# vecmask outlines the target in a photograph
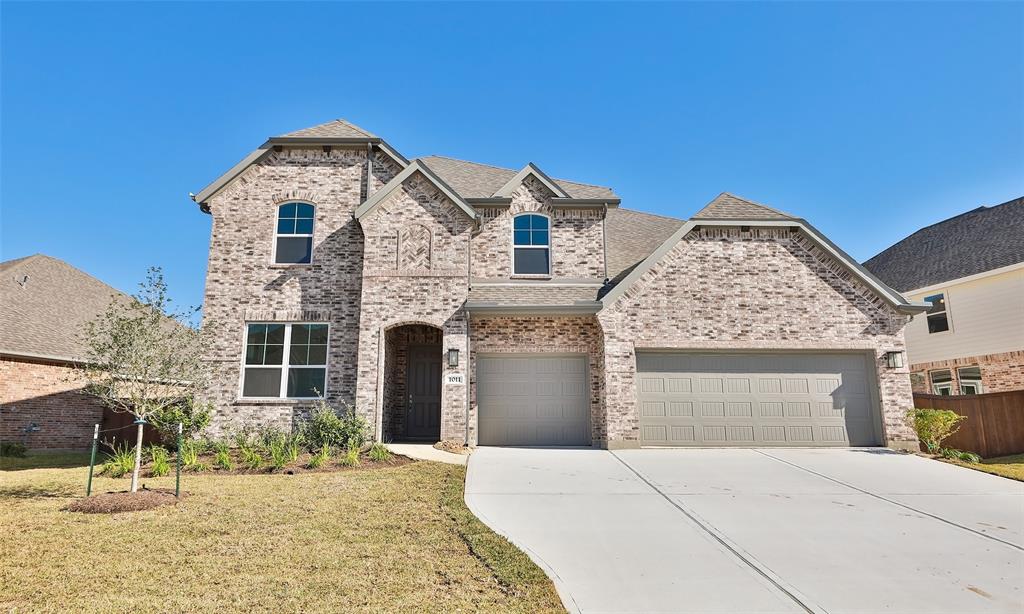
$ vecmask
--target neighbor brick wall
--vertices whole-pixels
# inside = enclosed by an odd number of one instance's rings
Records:
[[[509,278],[512,274],[512,232],[514,215],[526,212],[538,212],[551,217],[551,243],[552,277],[561,278],[603,280],[605,276],[603,230],[604,211],[600,209],[554,209],[550,204],[552,193],[540,182],[530,175],[513,195],[511,205],[507,207],[480,207],[481,227],[473,242],[473,278]]]
[[[1024,390],[1024,350],[968,357],[923,363],[910,364],[913,392],[931,394],[931,388],[928,372],[940,369],[950,369],[955,391],[959,390],[959,381],[958,368],[975,366],[981,368],[983,392],[987,393],[1017,390]]]
[[[0,356],[0,441],[21,443],[32,449],[87,449],[91,443],[94,425],[102,421],[103,407],[97,400],[81,391],[83,382],[73,367],[55,363],[25,360]],[[26,427],[34,423],[40,428],[35,432],[25,432]]]
[[[687,234],[661,261],[642,275],[638,282],[598,315],[605,337],[605,383],[609,441],[621,445],[635,445],[639,438],[635,391],[635,348],[841,350],[869,351],[874,354],[882,404],[885,436],[892,445],[908,445],[916,439],[902,419],[904,409],[913,406],[908,368],[888,369],[885,365],[884,352],[905,349],[902,331],[908,317],[898,313],[796,229],[755,227],[745,232],[738,228],[703,227]]]
[[[476,316],[471,319],[470,334],[472,353],[470,367],[471,379],[470,440],[473,445],[477,440],[477,419],[479,412],[476,397],[476,361],[479,354],[523,353],[550,353],[583,354],[587,355],[590,384],[591,422],[592,441],[597,444],[605,440],[607,435],[603,400],[604,366],[601,328],[596,317],[512,316]]]

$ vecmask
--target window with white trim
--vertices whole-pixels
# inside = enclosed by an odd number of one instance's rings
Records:
[[[930,377],[933,394],[939,395],[948,396],[953,394],[953,388],[951,371],[947,369],[930,371]]]
[[[550,275],[550,221],[547,216],[536,214],[522,214],[514,217],[513,230],[513,275]]]
[[[960,394],[965,395],[983,394],[982,381],[982,377],[980,367],[976,366],[971,367],[964,367],[958,368],[957,373],[960,386]]]
[[[932,304],[927,313],[927,319],[928,331],[930,334],[948,331],[950,329],[949,320],[944,294],[941,293],[925,297],[924,301]]]
[[[309,203],[294,202],[282,204],[278,208],[277,225],[275,239],[275,255],[274,262],[278,264],[303,264],[311,262],[312,252],[315,207]]]
[[[248,323],[246,328],[245,353],[242,388],[242,398],[320,398],[324,395],[326,379],[328,324],[282,323]]]

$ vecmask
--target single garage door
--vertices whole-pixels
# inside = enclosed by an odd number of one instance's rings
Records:
[[[869,358],[864,354],[755,353],[745,354],[637,352],[639,417],[642,446],[869,446],[879,444],[879,419],[871,388],[874,378],[869,373]]]
[[[477,358],[477,374],[476,387],[479,411],[479,444],[513,446],[590,445],[590,413],[587,380],[587,360],[585,356],[571,356],[530,354],[526,355],[485,355]]]

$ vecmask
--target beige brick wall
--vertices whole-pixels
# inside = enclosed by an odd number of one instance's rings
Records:
[[[902,329],[908,319],[882,301],[797,230],[782,228],[754,228],[750,230],[707,227],[691,232],[613,304],[598,315],[605,334],[605,386],[609,441],[630,446],[639,440],[635,392],[635,348],[837,350],[869,351],[874,353],[886,439],[895,446],[915,438],[902,419],[904,409],[913,406],[907,368],[889,369],[884,364],[884,351],[904,349]]]
[[[538,212],[551,217],[551,239],[552,277],[561,278],[603,280],[605,276],[603,238],[603,209],[553,209],[549,202],[553,195],[544,185],[531,176],[527,178],[522,187],[513,194],[511,206],[505,207],[481,207],[481,227],[473,242],[473,278],[509,278],[512,274],[512,232],[514,215],[527,212]]]
[[[604,366],[601,329],[595,317],[507,316],[478,317],[471,318],[470,335],[472,345],[471,368],[471,386],[470,441],[475,444],[477,440],[477,419],[479,412],[476,397],[476,359],[479,354],[534,353],[583,354],[588,357],[588,368],[590,381],[591,425],[592,441],[599,443],[606,439],[605,414],[603,404]]]
[[[82,392],[83,383],[74,368],[54,363],[32,361],[3,357],[0,361],[0,441],[21,443],[32,449],[87,449],[91,444],[94,425],[101,422],[104,408],[96,399]],[[24,430],[31,424],[36,424],[40,430],[31,433]]]

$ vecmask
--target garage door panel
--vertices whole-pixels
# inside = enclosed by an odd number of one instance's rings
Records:
[[[728,354],[639,352],[637,356],[640,433],[642,445],[744,446],[799,445],[827,446],[877,445],[877,414],[868,387],[867,360],[863,354]]]
[[[533,446],[556,445],[590,445],[590,407],[587,383],[586,356],[556,356],[539,354],[526,356],[480,356],[477,360],[477,375],[479,444],[484,445],[512,445]]]

